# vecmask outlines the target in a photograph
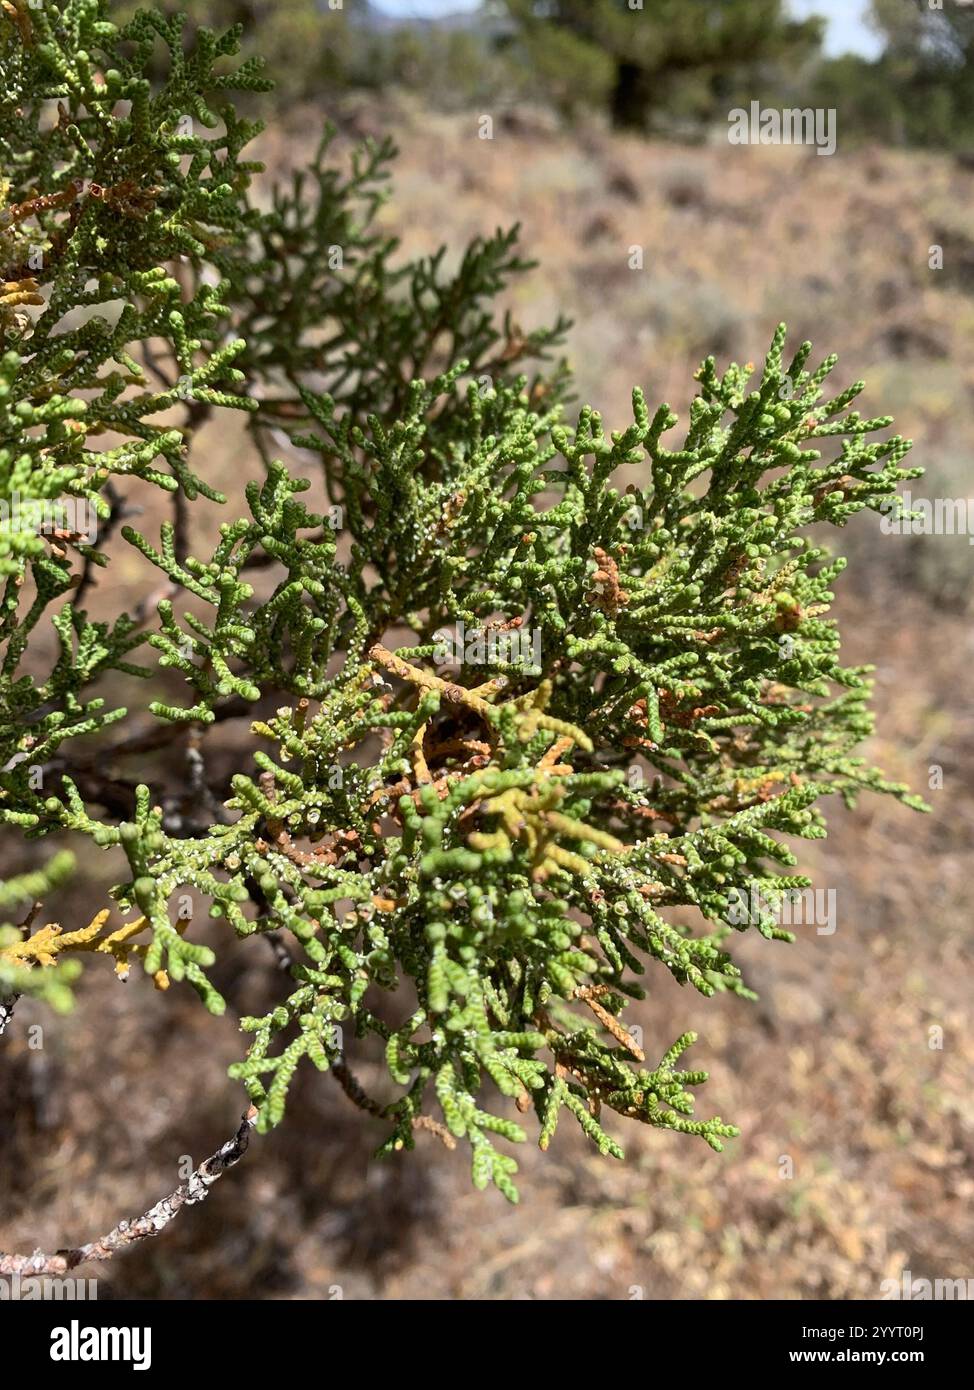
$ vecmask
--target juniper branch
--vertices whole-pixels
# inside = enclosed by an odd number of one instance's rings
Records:
[[[417,1128],[469,1146],[473,1181],[516,1200],[515,1159],[499,1144],[527,1138],[517,1117],[534,1113],[543,1150],[566,1112],[603,1154],[622,1157],[612,1116],[699,1137],[716,1150],[737,1131],[718,1117],[694,1120],[692,1094],[707,1074],[682,1068],[691,1033],[647,1061],[623,1018],[650,965],[701,992],[751,996],[726,946],[736,929],[788,940],[775,909],[808,882],[789,843],[824,836],[823,797],[877,791],[923,806],[858,755],[872,728],[869,667],[844,667],[830,605],[844,564],[816,539],[822,528],[895,506],[910,442],[852,408],[864,385],[831,389],[834,356],[814,365],[807,341],[788,356],[781,324],[761,364],[703,362],[686,425],[633,390],[631,422],[612,432],[589,405],[571,415],[568,371],[552,358],[566,324],[527,332],[491,313],[494,296],[526,268],[513,229],[475,240],[448,275],[443,251],[409,262],[377,224],[392,145],[367,143],[344,172],[331,166],[328,133],[306,172],[257,203],[244,150],[255,129],[223,98],[265,82],[251,62],[232,67],[240,33],[183,35],[182,21],[147,12],[116,28],[101,0],[52,0],[39,10],[0,11],[0,36],[10,99],[0,109],[0,263],[17,272],[0,298],[0,496],[20,501],[0,540],[0,822],[27,838],[74,834],[123,861],[111,898],[146,934],[131,950],[156,984],[190,985],[214,1015],[226,1007],[210,973],[228,938],[268,937],[277,964],[273,1005],[239,1022],[247,1041],[230,1074],[244,1083],[262,1132],[283,1121],[293,1076],[309,1062],[388,1128],[381,1155],[413,1148]],[[130,523],[119,530],[149,581],[134,613],[95,623],[80,607],[131,477],[171,494],[175,516],[151,536]],[[68,1008],[77,956],[103,938],[52,927],[27,954],[0,940],[2,1008],[20,991]],[[224,499],[207,478],[196,429],[206,414],[243,410],[257,451],[241,514],[205,529]],[[246,715],[230,784],[219,799],[202,766],[201,729]],[[380,1101],[355,1083],[341,1042],[344,1029],[385,1058]],[[147,781],[117,776],[113,761],[173,745],[185,730],[188,754]],[[103,527],[100,541],[45,517],[58,498],[85,504]],[[220,926],[207,945],[169,906],[174,894],[190,892]],[[0,908],[45,895],[62,869],[0,887]],[[105,696],[151,681],[150,730]],[[308,459],[325,479],[326,512],[306,507]],[[740,917],[737,902],[757,892],[766,908]],[[187,544],[190,507],[203,541],[198,555]],[[38,661],[46,631],[57,640],[53,659]],[[392,996],[389,1015],[372,1006],[377,990]],[[404,982],[417,1002],[394,1008]]]

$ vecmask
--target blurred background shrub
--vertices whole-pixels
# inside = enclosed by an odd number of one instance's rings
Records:
[[[199,23],[218,28],[240,21],[245,27],[247,53],[261,53],[278,79],[276,93],[260,101],[283,115],[291,105],[356,90],[412,89],[434,108],[449,110],[472,102],[512,104],[526,100],[547,105],[568,120],[596,112],[620,127],[698,139],[733,107],[758,96],[765,105],[786,103],[837,108],[844,138],[965,151],[974,133],[974,84],[971,80],[974,9],[949,0],[938,10],[923,0],[872,0],[869,22],[882,44],[877,57],[824,54],[825,19],[821,17],[794,18],[785,0],[642,0],[642,8],[632,9],[629,0],[486,0],[477,8],[451,13],[446,0],[436,20],[416,18],[409,3],[343,0],[339,8],[324,0],[184,0],[178,6]]]

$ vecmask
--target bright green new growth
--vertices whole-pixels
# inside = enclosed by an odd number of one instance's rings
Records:
[[[909,444],[848,409],[863,385],[826,395],[834,358],[813,369],[807,342],[788,358],[779,327],[762,371],[704,362],[686,436],[672,448],[676,416],[633,393],[633,424],[608,436],[590,408],[567,425],[565,370],[527,380],[522,362],[543,357],[565,327],[526,336],[485,307],[522,263],[507,232],[473,244],[451,279],[438,257],[405,266],[373,223],[389,148],[365,148],[345,180],[318,158],[265,212],[249,201],[250,164],[238,158],[253,129],[209,108],[223,90],[262,83],[254,67],[228,68],[238,36],[183,38],[180,24],[146,13],[117,31],[99,0],[69,0],[37,10],[9,3],[0,19],[4,87],[0,424],[0,495],[21,502],[0,543],[6,585],[0,615],[0,818],[29,838],[79,831],[129,866],[112,894],[120,909],[146,917],[145,971],[193,986],[214,1014],[226,1007],[208,973],[216,957],[174,905],[187,892],[241,938],[271,934],[289,980],[270,1013],[240,1021],[250,1046],[235,1068],[267,1129],[282,1119],[290,1081],[303,1058],[337,1076],[353,1101],[389,1123],[388,1150],[412,1147],[418,1125],[471,1143],[474,1181],[514,1197],[514,1160],[493,1141],[526,1137],[486,1084],[535,1113],[546,1149],[566,1108],[603,1152],[622,1156],[606,1111],[703,1137],[714,1149],[736,1131],[718,1118],[694,1121],[690,1092],[707,1074],[681,1069],[687,1033],[650,1066],[619,1017],[651,958],[702,993],[747,992],[724,947],[733,926],[787,939],[770,910],[749,923],[732,912],[742,892],[772,905],[808,883],[780,836],[822,837],[821,797],[873,788],[918,804],[854,755],[870,728],[867,670],[841,666],[829,587],[843,566],[808,538],[808,527],[891,505]],[[39,505],[67,496],[98,507],[103,536],[119,521],[126,474],[174,493],[174,522],[157,535],[120,531],[166,579],[169,599],[108,625],[87,620],[83,599],[102,552],[68,527],[38,535]],[[186,680],[183,701],[150,705],[163,736],[190,743],[190,786],[176,813],[170,788],[98,781],[77,742],[127,718],[94,692],[106,672],[152,676],[151,657]],[[246,516],[224,522],[209,557],[187,555],[184,508],[220,502],[191,446],[202,419],[226,407],[246,410],[257,454]],[[250,713],[233,783],[214,798],[201,757],[209,723]],[[299,496],[310,485],[272,457],[282,434],[320,463],[331,510],[311,514]],[[390,1081],[370,1097],[351,1074],[342,1041],[379,1038]],[[27,656],[49,620],[62,652],[43,680]],[[43,989],[48,970],[2,963],[0,990]],[[9,883],[0,904],[8,913],[46,887]],[[154,91],[143,76],[165,45],[171,75]],[[93,746],[127,756],[113,729]],[[182,403],[182,424],[152,421]],[[270,695],[276,715],[250,708]]]

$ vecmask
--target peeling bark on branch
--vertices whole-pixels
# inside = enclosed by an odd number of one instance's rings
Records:
[[[190,1175],[189,1179],[135,1220],[122,1221],[105,1236],[79,1247],[48,1254],[38,1250],[31,1255],[11,1255],[0,1253],[0,1275],[63,1275],[86,1261],[108,1261],[120,1250],[162,1232],[184,1206],[190,1206],[203,1201],[218,1178],[241,1159],[248,1148],[251,1131],[257,1119],[257,1110],[252,1105],[242,1119],[236,1133]]]

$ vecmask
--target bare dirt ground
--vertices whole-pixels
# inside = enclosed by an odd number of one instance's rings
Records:
[[[836,543],[856,560],[837,586],[846,662],[876,662],[879,733],[867,751],[894,779],[909,781],[934,807],[926,818],[871,796],[854,813],[831,807],[831,835],[810,858],[817,885],[837,891],[837,930],[828,936],[803,927],[793,947],[742,937],[735,953],[760,1001],[704,1000],[654,971],[648,1000],[632,1012],[652,1053],[689,1026],[701,1033],[690,1064],[711,1070],[697,1109],[736,1121],[743,1133],[721,1156],[682,1136],[616,1126],[628,1163],[601,1158],[565,1124],[547,1157],[523,1145],[520,1207],[472,1190],[463,1157],[420,1135],[417,1153],[389,1165],[369,1161],[381,1134],[326,1077],[311,1072],[296,1085],[286,1123],[165,1234],[101,1271],[99,1297],[214,1298],[877,1298],[886,1277],[974,1277],[974,1116],[970,1006],[974,949],[967,884],[974,831],[974,726],[969,685],[974,643],[965,597],[972,556],[965,537],[880,537],[875,519],[861,517]],[[971,424],[974,253],[961,224],[974,176],[946,159],[869,149],[819,159],[811,151],[675,147],[585,131],[567,135],[532,113],[497,118],[493,142],[477,140],[477,118],[361,106],[352,125],[392,129],[402,148],[393,200],[381,215],[415,253],[521,219],[526,250],[542,263],[509,297],[525,327],[569,311],[580,395],[622,426],[633,382],[684,412],[700,356],[759,358],[779,318],[825,353],[839,351],[842,379],[868,379],[867,412],[893,414],[933,476],[924,494],[966,496]],[[171,1189],[179,1156],[204,1157],[234,1130],[244,1098],[224,1070],[240,1053],[234,1015],[212,1021],[187,989],[157,995],[138,977],[125,986],[90,966],[73,1016],[54,1019],[22,1004],[5,1041],[0,1099],[0,1249],[51,1248],[95,1237]],[[242,1013],[267,996],[268,966],[246,942],[225,952],[216,982]],[[87,854],[82,873],[57,904],[62,921],[81,924],[102,904],[113,870]],[[217,482],[240,468],[233,434],[212,438]],[[298,142],[264,139],[272,174],[282,171]],[[146,576],[132,558],[118,578],[140,592]],[[28,1024],[45,1026],[44,1050],[28,1048]],[[931,244],[944,245],[944,271],[929,269]],[[224,734],[216,762],[232,768],[233,749]],[[366,1052],[354,1063],[366,1082],[376,1062]],[[942,768],[943,788],[929,790],[930,768]],[[642,247],[643,270],[629,269],[633,246]]]

